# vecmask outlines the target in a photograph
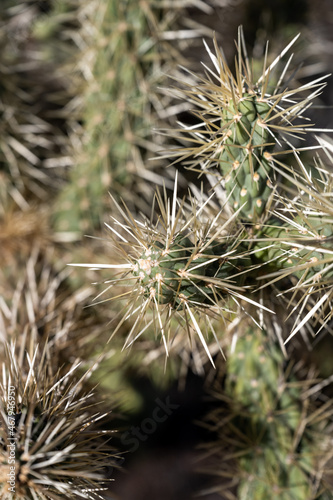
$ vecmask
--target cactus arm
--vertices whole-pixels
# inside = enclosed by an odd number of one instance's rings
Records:
[[[249,326],[245,323],[238,329],[237,340],[228,355],[225,375],[222,383],[218,378],[214,390],[213,397],[218,403],[207,416],[205,422],[212,422],[215,438],[212,448],[212,455],[215,456],[219,471],[230,472],[233,478],[232,486],[237,488],[237,498],[244,500],[261,500],[265,498],[275,500],[305,500],[317,498],[321,500],[329,500],[331,488],[322,475],[330,455],[330,422],[331,402],[327,413],[323,410],[321,421],[311,418],[316,411],[314,401],[304,397],[312,383],[310,377],[306,378],[290,363],[286,362],[280,348],[265,330]],[[317,446],[319,438],[322,446]]]

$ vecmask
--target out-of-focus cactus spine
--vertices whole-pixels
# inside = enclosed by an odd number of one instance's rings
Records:
[[[44,16],[42,4],[34,2],[17,2],[10,0],[5,0],[1,5],[0,44],[1,49],[0,64],[0,108],[1,112],[0,163],[0,171],[9,177],[11,185],[9,193],[17,205],[25,209],[29,200],[51,200],[50,195],[55,193],[55,189],[60,187],[65,177],[66,168],[71,164],[70,154],[71,150],[68,135],[75,122],[75,110],[69,109],[77,91],[75,73],[70,65],[71,58],[75,49],[75,44],[66,38],[76,25],[76,17],[75,2],[50,2],[50,19],[54,13],[53,21],[42,37],[35,33],[34,29]],[[63,15],[62,8],[67,12]]]

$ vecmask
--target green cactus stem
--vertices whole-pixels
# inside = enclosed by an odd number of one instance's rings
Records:
[[[268,66],[268,56],[266,52],[261,76],[256,80],[247,55],[243,33],[241,27],[238,36],[238,50],[234,77],[221,51],[214,40],[215,54],[205,45],[214,68],[207,68],[206,76],[202,77],[190,74],[194,80],[193,84],[184,82],[184,90],[177,90],[177,96],[195,105],[194,116],[201,121],[194,127],[185,125],[173,134],[194,145],[187,147],[182,147],[165,154],[169,156],[175,156],[180,161],[186,160],[189,169],[211,172],[215,168],[219,169],[232,209],[240,209],[239,218],[245,222],[257,223],[265,218],[277,184],[276,163],[286,170],[294,163],[298,152],[297,143],[311,130],[311,126],[303,114],[321,92],[325,85],[322,81],[324,77],[292,89],[287,88],[283,82],[290,59],[278,77],[275,73],[281,60],[299,37],[294,38],[274,61]]]
[[[264,211],[268,200],[272,193],[272,169],[267,159],[275,144],[272,140],[265,120],[269,118],[272,111],[272,106],[268,101],[260,100],[258,95],[245,95],[240,100],[235,110],[232,101],[224,113],[224,120],[222,127],[227,127],[226,137],[220,157],[221,165],[221,171],[225,179],[226,190],[230,197],[234,210],[241,206],[240,216],[246,220],[257,221]]]
[[[262,262],[267,262],[266,267],[267,270],[276,271],[290,270],[294,276],[300,278],[302,275],[302,269],[307,268],[310,274],[309,277],[314,277],[317,273],[324,272],[326,264],[332,261],[333,255],[330,242],[333,235],[333,227],[332,222],[327,219],[323,221],[323,217],[308,217],[305,224],[303,219],[296,217],[292,220],[292,224],[281,224],[281,221],[276,220],[272,220],[271,224],[261,228],[261,230],[256,236],[255,248],[260,248],[255,253],[255,257]],[[333,272],[331,268],[325,275],[330,278],[333,276]],[[272,242],[271,246],[266,244]]]
[[[318,406],[305,395],[313,384],[310,373],[308,379],[299,378],[301,375],[292,364],[285,361],[280,348],[268,335],[266,331],[248,326],[243,333],[241,327],[227,359],[226,373],[223,384],[217,379],[213,397],[220,403],[207,418],[206,422],[217,436],[217,440],[212,443],[212,453],[217,465],[211,460],[211,468],[218,476],[228,470],[233,479],[232,485],[237,488],[237,500],[260,500],[268,498],[275,500],[306,500],[313,499],[328,500],[331,496],[331,489],[325,478],[325,470],[330,459],[330,439],[329,430],[331,425],[332,401]],[[222,498],[230,498],[226,494],[227,487],[223,483],[220,489]]]
[[[199,325],[199,319],[201,315],[223,316],[230,313],[231,301],[238,305],[241,300],[254,304],[259,308],[263,307],[247,295],[246,275],[259,265],[252,265],[250,253],[241,243],[239,231],[235,233],[233,217],[226,219],[222,227],[216,225],[218,215],[212,219],[209,210],[206,214],[208,200],[200,205],[193,197],[190,209],[186,208],[184,202],[177,201],[177,177],[172,203],[165,194],[165,200],[157,191],[156,200],[161,214],[157,221],[147,220],[140,222],[135,220],[128,211],[115,202],[124,222],[114,221],[117,228],[107,225],[111,232],[113,245],[117,248],[117,261],[121,257],[123,262],[107,264],[70,264],[95,269],[111,269],[121,271],[120,277],[108,278],[105,293],[116,285],[124,287],[126,283],[130,291],[123,291],[120,295],[113,296],[113,300],[122,297],[128,299],[123,317],[114,331],[113,336],[123,323],[135,313],[137,317],[128,337],[128,342],[132,344],[134,332],[138,338],[149,325],[153,324],[162,337],[168,353],[168,338],[170,331],[171,319],[175,317],[190,333],[193,329],[199,336],[211,361],[211,357]],[[149,310],[153,311],[153,318],[149,319]]]

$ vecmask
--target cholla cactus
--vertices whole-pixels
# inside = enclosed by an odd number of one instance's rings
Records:
[[[199,168],[207,173],[216,166],[220,172],[217,181],[224,182],[225,188],[234,209],[240,208],[239,219],[255,223],[266,219],[268,214],[268,204],[277,186],[277,168],[288,171],[291,167],[286,163],[293,159],[298,159],[300,151],[307,149],[294,147],[295,139],[304,139],[305,134],[312,129],[304,113],[326,84],[322,82],[325,76],[290,90],[284,82],[291,57],[283,68],[279,76],[275,76],[281,60],[299,37],[295,37],[272,63],[268,65],[268,55],[266,50],[261,77],[256,80],[246,50],[242,29],[239,30],[235,75],[233,75],[214,39],[215,54],[205,45],[214,68],[207,68],[205,77],[194,76],[194,84],[184,83],[184,90],[177,90],[176,95],[195,105],[193,113],[200,121],[194,126],[189,127],[185,125],[175,134],[192,143],[193,147],[185,147],[175,151],[170,155],[179,156],[180,160],[187,160],[190,170]]]
[[[127,293],[130,305],[122,321],[139,312],[130,334],[131,338],[136,328],[138,337],[150,325],[151,319],[140,325],[151,303],[157,313],[155,318],[165,342],[165,328],[172,313],[187,325],[189,317],[202,340],[202,333],[193,312],[198,309],[206,313],[225,310],[232,311],[232,301],[244,310],[244,304],[255,304],[260,311],[271,309],[286,296],[292,312],[296,310],[294,325],[290,331],[283,334],[288,340],[308,323],[310,330],[315,326],[309,320],[313,317],[321,330],[331,319],[332,271],[333,255],[330,249],[332,206],[330,199],[331,171],[316,159],[309,167],[301,159],[301,152],[313,148],[293,146],[292,141],[298,140],[313,128],[308,125],[303,114],[323,88],[322,78],[294,89],[282,88],[289,61],[271,90],[272,71],[296,39],[269,66],[266,55],[262,76],[254,83],[250,64],[247,57],[243,36],[240,29],[235,79],[218,48],[215,55],[208,49],[216,71],[207,68],[207,76],[181,92],[181,96],[196,104],[198,109],[193,113],[201,119],[197,126],[183,128],[182,133],[195,143],[193,147],[181,148],[170,153],[187,162],[190,168],[199,168],[208,173],[214,166],[221,170],[216,181],[225,185],[225,198],[222,207],[212,215],[209,224],[200,219],[207,201],[186,217],[183,203],[176,202],[175,194],[172,202],[159,203],[163,233],[151,222],[138,222],[125,210],[120,209],[124,218],[123,229],[134,241],[135,256],[123,250],[124,264],[87,264],[88,267],[126,269],[126,277],[131,277],[132,291]],[[120,241],[119,246],[125,248],[130,242],[116,230],[108,226]],[[268,299],[260,291],[268,285],[271,293]],[[255,321],[261,321],[257,313],[249,311]],[[226,207],[231,205],[234,213],[228,217]],[[143,298],[142,305],[136,305],[139,296]],[[165,321],[160,312],[160,306],[164,309]],[[120,280],[111,280],[112,286]]]
[[[247,266],[250,252],[240,246],[239,234],[234,233],[233,217],[225,219],[225,223],[218,227],[217,222],[221,223],[223,216],[220,212],[212,218],[208,206],[209,199],[199,205],[193,196],[189,207],[177,200],[177,180],[176,178],[173,200],[165,199],[157,192],[156,198],[160,214],[155,224],[152,220],[136,221],[127,210],[117,205],[124,222],[117,222],[114,218],[118,230],[107,224],[113,236],[112,241],[117,250],[113,255],[124,258],[122,263],[106,264],[72,264],[93,269],[117,269],[123,272],[119,278],[105,280],[108,285],[103,294],[116,285],[124,287],[127,282],[129,290],[112,297],[112,301],[125,297],[127,304],[123,312],[123,317],[114,331],[113,336],[123,322],[135,315],[137,315],[125,345],[130,344],[152,325],[162,338],[167,352],[172,333],[173,319],[177,319],[180,325],[185,328],[190,336],[193,331],[198,335],[212,363],[213,361],[199,323],[200,316],[205,315],[224,318],[229,315],[231,300],[240,307],[240,300],[260,308],[267,309],[246,295],[247,286],[243,286],[247,273],[252,272],[257,266]],[[119,233],[121,228],[124,236]]]
[[[226,477],[216,488],[221,497],[242,500],[271,498],[275,500],[306,500],[315,499],[328,500],[331,496],[331,489],[328,480],[329,464],[331,457],[332,435],[332,402],[320,403],[315,399],[322,384],[314,382],[315,373],[309,369],[305,378],[301,368],[285,362],[280,348],[264,331],[251,327],[240,328],[237,324],[238,338],[229,353],[223,385],[218,379],[213,394],[216,403],[215,408],[206,419],[205,423],[217,437],[210,445],[205,445],[208,454],[212,455],[208,473]]]
[[[304,85],[289,86],[290,57],[280,73],[276,72],[296,37],[271,64],[267,50],[259,79],[254,74],[240,28],[234,75],[214,40],[215,53],[206,45],[212,66],[202,78],[188,72],[176,93],[182,99],[180,111],[194,105],[195,125],[183,125],[175,134],[186,146],[167,151],[166,158],[205,175],[216,193],[208,197],[194,186],[188,198],[177,199],[177,176],[172,199],[157,190],[150,218],[132,215],[124,203],[113,202],[121,217],[106,225],[111,236],[110,254],[103,263],[79,264],[106,273],[105,289],[95,300],[107,303],[126,301],[112,336],[130,324],[125,346],[130,346],[140,337],[149,337],[148,349],[155,333],[168,353],[174,346],[183,359],[208,357],[213,366],[230,333],[229,324],[237,323],[240,334],[230,347],[222,391],[216,400],[225,402],[211,416],[218,439],[214,446],[219,459],[217,474],[222,475],[221,462],[233,483],[218,490],[228,498],[250,499],[299,500],[329,499],[330,491],[324,478],[331,455],[331,402],[321,405],[310,396],[317,392],[310,375],[305,379],[284,362],[280,347],[299,331],[329,330],[332,313],[333,253],[331,247],[333,214],[330,142],[321,138],[315,147],[305,142],[315,130],[306,118],[307,110],[324,87],[323,77]],[[83,47],[77,59],[88,84],[78,99],[67,101],[72,92],[66,85],[74,79],[56,81],[65,92],[51,92],[57,109],[62,108],[60,131],[41,115],[25,114],[40,96],[33,87],[30,101],[21,93],[24,116],[12,89],[16,89],[11,72],[0,90],[7,126],[0,148],[5,189],[0,191],[0,226],[5,229],[5,206],[10,198],[28,215],[28,194],[45,197],[51,166],[74,163],[66,155],[68,140],[65,130],[70,123],[75,131],[72,138],[83,157],[61,195],[54,210],[61,231],[79,231],[103,219],[105,190],[112,177],[118,187],[129,182],[124,164],[130,157],[129,169],[146,178],[141,150],[156,150],[147,120],[153,107],[159,120],[172,114],[169,97],[160,100],[151,90],[164,70],[174,66],[173,52],[155,50],[160,27],[172,26],[177,17],[173,2],[148,3],[104,1],[73,3],[52,2],[51,14],[38,17],[28,29],[40,57],[30,68],[39,70],[55,51],[47,41],[69,24],[76,27],[65,31]],[[90,372],[77,378],[79,360],[96,340],[95,319],[75,315],[81,290],[64,303],[60,292],[62,275],[51,276],[49,265],[36,272],[37,253],[27,264],[27,279],[19,280],[13,296],[8,302],[7,270],[0,296],[1,363],[0,490],[3,497],[10,498],[13,480],[17,499],[103,498],[104,471],[114,456],[96,422],[105,415],[95,411],[93,396],[87,388]],[[8,27],[1,26],[0,41],[5,47],[2,59],[17,68],[4,36]],[[271,320],[282,305],[289,316],[284,329],[280,320]],[[0,234],[0,242],[17,249],[17,243],[6,234]],[[154,13],[171,5],[173,10],[167,19]],[[308,155],[313,147],[322,155],[311,162]],[[194,24],[185,34],[196,37],[200,30]],[[28,2],[33,16],[39,11],[36,2]],[[252,320],[243,336],[244,316]],[[80,124],[75,111],[83,104]],[[30,45],[21,53],[31,59]],[[9,15],[22,11],[20,7],[8,10]],[[29,232],[26,239],[33,240],[36,232]],[[279,348],[273,334],[279,334]],[[161,184],[161,176],[152,176]]]
[[[0,385],[0,437],[0,489],[2,498],[24,500],[28,498],[42,500],[68,498],[102,499],[102,491],[106,489],[104,480],[106,468],[111,465],[113,452],[108,443],[108,432],[100,429],[98,422],[107,416],[98,411],[92,399],[93,393],[85,393],[84,387],[89,377],[89,372],[80,377],[76,375],[79,364],[73,365],[63,377],[52,367],[50,355],[46,348],[42,350],[34,343],[28,342],[26,351],[16,349],[14,345],[5,344],[5,353],[2,357],[2,379]],[[33,348],[31,355],[28,353]]]

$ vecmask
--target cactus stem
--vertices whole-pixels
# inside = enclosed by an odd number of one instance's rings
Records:
[[[239,230],[235,224],[239,210],[229,217],[224,216],[222,209],[211,218],[210,203],[213,195],[198,201],[197,197],[190,198],[190,203],[177,200],[177,186],[175,186],[171,200],[157,192],[155,198],[160,214],[155,219],[138,221],[133,218],[126,207],[115,203],[123,219],[122,223],[113,217],[117,230],[108,225],[111,233],[112,245],[116,250],[114,257],[115,262],[100,264],[74,264],[94,270],[119,270],[121,274],[105,281],[108,286],[96,297],[94,304],[122,299],[126,301],[120,313],[122,316],[112,333],[110,339],[115,335],[126,321],[134,321],[123,347],[128,347],[148,329],[152,327],[163,342],[168,357],[169,351],[169,329],[174,318],[187,330],[189,337],[194,333],[203,345],[204,350],[208,353],[208,345],[199,326],[201,316],[223,317],[224,312],[230,313],[230,298],[242,309],[241,302],[255,305],[256,309],[271,310],[247,296],[246,292],[252,288],[243,284],[245,275],[261,266],[257,264],[252,265],[249,257],[254,251],[239,246]],[[115,285],[120,287],[120,294],[114,294]],[[104,297],[112,289],[112,298]]]

